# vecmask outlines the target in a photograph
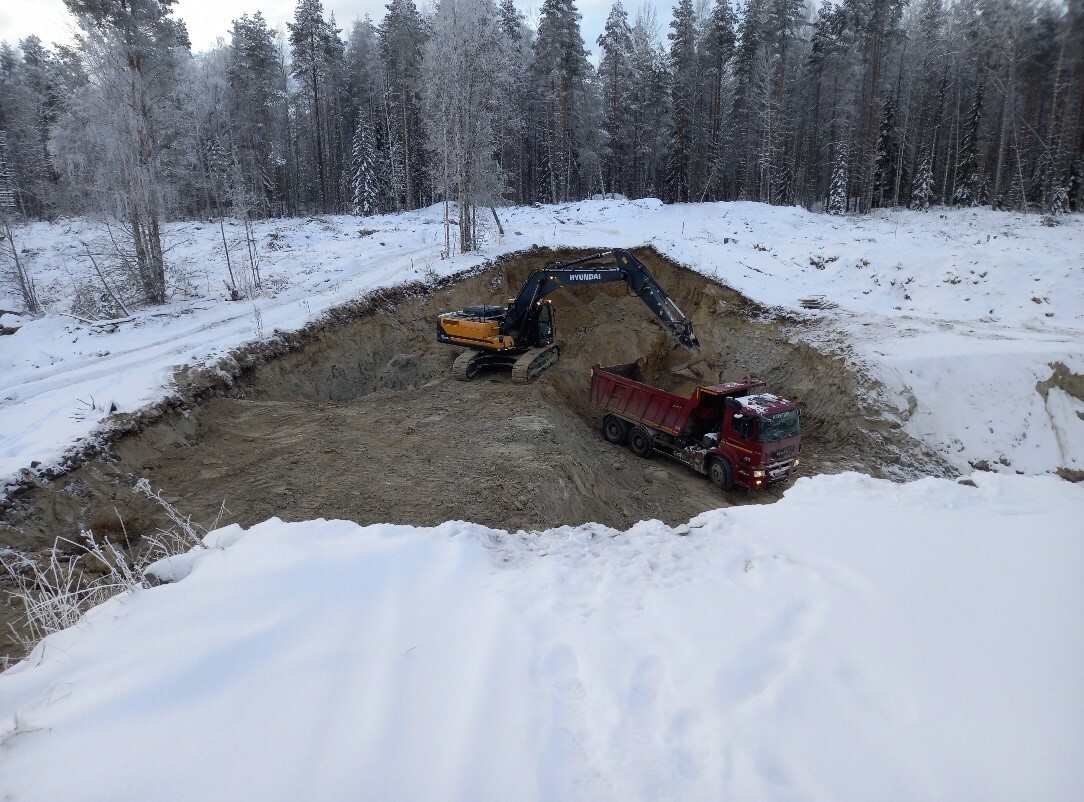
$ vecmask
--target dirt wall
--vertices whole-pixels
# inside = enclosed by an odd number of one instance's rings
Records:
[[[465,279],[432,289],[394,292],[335,313],[304,332],[235,356],[225,372],[234,376],[189,394],[189,400],[127,425],[127,433],[66,474],[31,484],[8,499],[0,517],[0,538],[7,548],[38,553],[86,526],[137,549],[142,537],[165,522],[161,511],[129,489],[144,476],[195,521],[210,522],[225,503],[224,523],[254,524],[273,515],[292,521],[319,517],[423,525],[462,518],[513,531],[596,521],[620,529],[647,517],[678,524],[707,509],[737,503],[768,503],[782,492],[720,494],[701,477],[660,458],[644,461],[602,440],[588,390],[591,364],[620,364],[646,355],[648,379],[681,393],[702,384],[754,374],[766,381],[771,391],[799,401],[804,415],[803,471],[810,474],[854,469],[880,476],[900,477],[947,471],[936,458],[901,432],[898,421],[872,401],[871,384],[838,359],[796,342],[793,328],[804,324],[774,314],[727,288],[674,264],[649,249],[636,252],[693,321],[707,360],[677,376],[670,370],[690,359],[687,350],[671,348],[666,331],[623,285],[586,286],[554,293],[561,361],[530,385],[512,385],[507,374],[492,374],[465,384],[447,377],[459,349],[435,342],[436,314],[480,302],[501,303],[515,293],[532,270],[582,253],[539,251],[509,259]]]

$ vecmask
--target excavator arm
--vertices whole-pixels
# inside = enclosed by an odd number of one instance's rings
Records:
[[[616,249],[612,252],[615,262],[614,266],[590,267],[591,263],[606,258],[606,253],[602,252],[571,262],[538,270],[530,275],[517,296],[510,305],[501,326],[501,333],[519,339],[523,332],[531,329],[535,323],[541,300],[550,293],[562,287],[624,281],[632,292],[669,328],[680,344],[694,351],[700,347],[690,320],[665,291],[643,263],[627,250]]]
[[[437,325],[437,341],[467,347],[452,366],[453,375],[468,380],[485,368],[511,368],[513,382],[527,382],[556,362],[559,353],[550,305],[545,296],[562,287],[573,287],[577,285],[622,282],[668,327],[680,344],[699,353],[699,344],[690,321],[642,263],[627,250],[613,249],[612,254],[614,261],[610,264],[605,251],[567,263],[554,265],[532,272],[517,295],[506,307],[481,305],[439,315]]]

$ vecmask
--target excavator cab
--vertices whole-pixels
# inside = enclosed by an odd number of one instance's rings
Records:
[[[539,347],[546,346],[552,344],[556,338],[556,326],[555,315],[552,304],[548,301],[543,301],[539,310],[534,335],[534,346]]]

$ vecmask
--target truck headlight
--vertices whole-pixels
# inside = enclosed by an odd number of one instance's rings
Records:
[[[795,458],[794,463],[793,462],[794,467],[798,467],[800,463],[800,459],[799,458]]]

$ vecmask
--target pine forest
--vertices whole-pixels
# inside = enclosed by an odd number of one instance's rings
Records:
[[[532,25],[510,0],[441,0],[423,10],[412,0],[390,0],[379,23],[367,17],[340,28],[318,0],[299,0],[286,29],[274,30],[260,12],[236,18],[216,48],[195,53],[171,0],[65,0],[80,30],[74,45],[46,45],[34,35],[0,48],[0,203],[8,219],[35,220],[87,214],[114,220],[125,237],[147,301],[160,303],[165,293],[160,226],[173,219],[252,219],[329,213],[371,215],[444,203],[456,227],[458,250],[474,248],[481,215],[504,204],[563,203],[602,194],[658,198],[671,203],[742,199],[846,215],[881,207],[979,206],[1053,214],[1084,209],[1084,3],[1072,0],[679,0],[666,21],[648,4],[633,12],[616,0],[597,41],[584,42],[574,0],[543,0]]]

